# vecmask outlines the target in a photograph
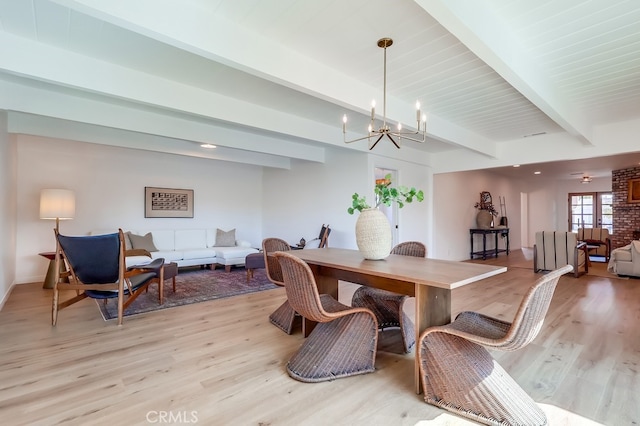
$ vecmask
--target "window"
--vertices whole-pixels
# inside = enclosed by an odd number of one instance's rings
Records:
[[[583,227],[589,228],[598,227],[607,228],[610,234],[613,234],[613,196],[611,192],[596,193],[595,191],[588,193],[569,193],[569,230],[573,232],[577,232],[578,228]]]

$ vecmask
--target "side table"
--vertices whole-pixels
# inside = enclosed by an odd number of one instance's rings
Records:
[[[55,258],[56,252],[42,252],[37,254],[49,260],[49,264],[45,278],[42,288],[47,289],[53,289],[58,275],[55,270]],[[63,262],[60,268],[60,272],[64,272],[65,268]]]
[[[509,228],[479,228],[470,229],[470,242],[471,248],[470,257],[472,260],[476,256],[482,256],[482,260],[486,260],[488,254],[497,258],[499,253],[504,252],[508,255],[510,251],[509,238]],[[482,250],[474,251],[474,234],[482,234]],[[495,238],[494,245],[495,243],[494,249],[487,250],[486,238],[488,234],[493,234]],[[498,244],[498,237],[501,236],[505,238],[505,243],[506,247],[503,249],[499,249]]]

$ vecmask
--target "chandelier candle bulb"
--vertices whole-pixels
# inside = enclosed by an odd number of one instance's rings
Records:
[[[389,121],[396,121],[394,120],[388,120],[386,113],[387,85],[387,60],[386,49],[393,44],[392,38],[383,38],[377,41],[377,46],[383,49],[383,111],[381,119],[382,123],[378,129],[374,129],[375,119],[375,99],[372,103],[371,114],[371,120],[368,128],[368,132],[367,136],[357,137],[355,139],[347,140],[346,133],[346,126],[343,126],[344,142],[348,144],[366,139],[369,141],[369,150],[372,150],[382,138],[387,138],[396,148],[400,148],[400,141],[404,139],[415,142],[422,143],[426,142],[426,122],[424,126],[420,126],[420,119],[422,115],[420,108],[420,103],[416,101],[416,116],[418,129],[414,131],[403,130],[401,124],[399,123],[396,130],[391,130]]]

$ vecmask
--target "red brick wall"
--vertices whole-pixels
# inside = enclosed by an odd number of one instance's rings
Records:
[[[612,249],[626,245],[633,239],[633,232],[640,230],[640,203],[628,203],[628,181],[631,179],[640,179],[640,167],[635,167],[626,169],[616,170],[612,171],[613,212],[613,234],[611,238]]]

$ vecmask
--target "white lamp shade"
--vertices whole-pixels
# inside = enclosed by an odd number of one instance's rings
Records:
[[[64,189],[41,189],[40,204],[40,219],[58,219],[60,220],[73,219],[75,215],[75,195],[73,191]]]

